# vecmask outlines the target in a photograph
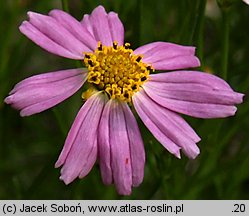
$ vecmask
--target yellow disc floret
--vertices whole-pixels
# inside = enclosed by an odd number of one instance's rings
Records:
[[[111,47],[103,46],[99,41],[98,48],[92,53],[85,53],[84,62],[88,70],[88,82],[94,84],[98,90],[103,90],[108,94],[111,99],[118,99],[123,101],[130,102],[132,97],[135,92],[139,91],[143,83],[147,81],[150,72],[153,71],[152,67],[142,62],[142,56],[133,54],[133,50],[130,48],[130,44],[126,42],[124,46],[118,46],[118,43],[115,41]]]

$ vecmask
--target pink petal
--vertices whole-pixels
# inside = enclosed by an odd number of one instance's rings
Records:
[[[146,126],[160,143],[171,153],[175,155],[176,157],[180,158],[180,147],[170,139],[166,136],[163,130],[163,126],[161,122],[157,122],[159,121],[157,119],[150,116],[151,114],[146,108],[146,101],[140,99],[142,96],[143,90],[140,90],[142,91],[136,93],[133,97],[132,100],[133,100],[133,104],[139,116]]]
[[[90,153],[89,151],[89,155],[87,159],[86,160],[85,165],[84,165],[82,170],[79,175],[79,178],[84,178],[91,170],[97,159],[97,139],[95,139],[93,143],[92,149]]]
[[[200,151],[195,142],[197,135],[192,136],[192,134],[188,134],[184,129],[186,128],[186,124],[184,125],[179,124],[179,119],[176,119],[176,114],[162,107],[149,98],[144,91],[140,91],[138,95],[135,96],[139,99],[136,100],[139,100],[143,105],[143,109],[152,120],[155,124],[162,132],[162,133],[178,146],[181,147],[184,152],[188,157],[193,159],[198,155]],[[200,140],[199,138],[198,141]]]
[[[86,14],[82,17],[84,18],[82,19],[81,23],[83,27],[83,28],[87,29],[90,34],[96,39],[93,32],[93,28],[92,24],[90,20],[90,15]]]
[[[132,171],[131,162],[132,164],[130,153],[129,139],[128,137],[126,125],[125,118],[122,108],[121,102],[115,100],[111,100],[110,116],[110,120],[109,125],[110,130],[109,137],[110,135],[111,157],[111,165],[113,173],[113,177],[115,185],[119,194],[125,195],[129,195],[131,193],[132,179]]]
[[[94,97],[91,97],[87,100],[78,113],[69,132],[62,150],[58,159],[55,165],[56,169],[57,168],[64,164],[67,157],[67,155],[68,155],[73,143],[74,143],[75,138],[78,134],[78,133],[82,126],[82,122],[84,121],[85,117],[90,111],[92,109],[94,102],[95,104],[97,100],[96,96],[92,96]]]
[[[148,62],[151,63],[154,69],[159,70],[174,70],[190,68],[198,67],[200,66],[200,62],[198,58],[194,56],[189,56],[185,55],[187,56],[180,56],[174,57],[170,59],[165,59],[160,61],[154,62]]]
[[[20,28],[21,32],[25,34],[28,38],[30,34],[31,34],[32,38],[30,36],[30,39],[34,41],[36,43],[41,46],[43,43],[44,45],[43,36],[42,41],[41,41],[39,37],[34,37],[33,31],[39,32],[35,35],[39,36],[40,35],[44,35],[51,40],[60,46],[77,56],[75,59],[83,59],[83,52],[87,52],[92,51],[80,41],[66,29],[57,21],[54,18],[40,14],[32,12],[28,12],[29,20],[30,18],[29,23],[32,25],[31,32],[26,28],[25,27],[23,32],[23,28],[21,24]],[[46,48],[48,46],[46,46],[42,48]],[[63,54],[62,52],[62,56],[64,56]]]
[[[157,61],[165,57],[170,58],[180,55],[195,55],[195,47],[188,46],[184,46],[176,44],[166,42],[162,42],[158,41],[160,42],[153,42],[142,46],[134,50],[134,54],[139,55],[143,55],[144,59],[148,60],[152,59],[156,61]]]
[[[167,70],[182,69],[192,67],[196,67],[200,66],[200,63],[197,57],[193,56],[195,55],[195,47],[177,45],[177,44],[162,42],[154,42],[140,47],[134,51],[134,54],[139,54],[143,56],[143,62],[150,64],[157,70]]]
[[[112,36],[112,41],[117,41],[118,43],[118,45],[123,45],[124,41],[124,27],[120,19],[119,18],[117,13],[111,12],[108,14],[108,18],[110,29],[111,34]]]
[[[121,104],[123,109],[126,123],[126,127],[130,145],[131,158],[132,174],[132,183],[135,187],[141,184],[143,180],[144,175],[145,157],[145,152],[142,138],[135,118],[129,107],[127,103],[123,103]]]
[[[90,18],[90,22],[92,23],[94,35],[95,35],[96,40],[101,41],[102,44],[106,46],[112,46],[113,40],[112,42],[112,37],[108,21],[108,16],[103,6],[97,6],[92,12]]]
[[[49,12],[49,15],[56,19],[59,23],[73,35],[86,46],[93,51],[97,48],[97,42],[90,32],[85,28],[82,26],[80,22],[73,17],[67,13],[61,10],[56,9]]]
[[[11,94],[12,94],[19,90],[23,88],[31,85],[42,84],[50,83],[59,81],[82,74],[86,75],[87,71],[86,70],[82,68],[77,68],[79,69],[71,69],[53,72],[46,73],[35,75],[31,77],[27,78],[16,84],[14,88],[10,93]]]
[[[75,120],[70,130],[62,151],[55,165],[57,167],[63,165],[61,171],[61,175],[60,179],[64,181],[67,184],[71,183],[76,177],[83,177],[88,174],[92,167],[97,157],[97,135],[96,133],[104,105],[106,103],[106,99],[102,93],[96,93],[88,99],[82,107],[77,115]]]
[[[182,130],[182,134],[183,133],[191,139],[196,143],[200,141],[201,139],[195,132],[189,124],[177,113],[171,111],[167,109],[162,107],[158,104],[161,110],[165,111],[170,118],[171,118],[173,122],[174,120],[174,124],[178,125],[178,127]]]
[[[202,85],[216,89],[221,89],[233,91],[229,85],[229,84],[220,78],[214,75],[209,74],[204,72],[192,71],[173,71],[171,72],[164,73],[152,74],[150,76],[150,80],[153,81],[163,82],[170,83],[177,83],[181,84],[183,83],[198,84]]]
[[[112,103],[111,99],[105,106],[102,114],[99,126],[98,133],[99,133],[98,138],[98,147],[99,155],[100,169],[103,182],[103,183],[108,185],[112,183],[113,181],[111,163],[111,153],[110,138],[109,136],[110,132],[109,125],[110,110]]]
[[[94,9],[91,15],[85,14],[81,22],[82,26],[88,30],[97,41],[101,41],[103,45],[112,46],[113,42],[117,41],[119,45],[123,45],[124,41],[124,28],[122,23],[117,14],[111,11],[108,15],[105,10],[102,6],[98,6],[98,7]]]
[[[183,101],[187,101],[201,103],[213,104],[232,105],[243,102],[242,101],[242,94],[238,93],[228,90],[215,89],[205,86],[198,84],[194,84],[184,83],[180,84],[176,83],[169,83],[155,82],[152,81],[145,83],[144,88],[146,89],[148,88],[153,89],[154,92],[160,96],[176,100]]]
[[[196,117],[203,118],[215,118],[231,116],[235,114],[236,108],[234,105],[242,102],[243,94],[234,92],[228,84],[223,80],[213,75],[200,72],[188,71],[177,71],[173,72],[150,75],[150,81],[144,84],[144,89],[151,98],[162,106],[177,112]]]
[[[183,113],[183,114],[199,118],[222,118],[234,115],[237,109],[235,106],[222,105],[212,104],[203,104],[194,102],[182,101],[175,100],[162,97],[156,94],[151,90],[146,89],[146,92],[151,98],[162,106],[167,108],[176,112]]]
[[[36,75],[26,79],[17,84],[14,88],[10,93],[10,94],[5,100],[6,104],[11,104],[15,109],[21,110],[21,116],[28,116],[37,113],[41,112],[52,107],[66,99],[72,95],[82,86],[85,81],[87,77],[87,73],[82,69],[72,69],[68,70],[46,73],[47,74]]]
[[[49,52],[57,55],[72,59],[82,59],[82,56],[74,53],[55,42],[47,36],[44,34],[34,26],[28,22],[26,21],[24,21],[19,28],[21,32],[34,42],[39,46],[43,48]]]

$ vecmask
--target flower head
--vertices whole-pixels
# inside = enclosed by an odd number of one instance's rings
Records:
[[[118,193],[125,195],[131,194],[132,187],[138,186],[142,181],[144,175],[145,153],[143,143],[136,120],[129,106],[133,106],[144,124],[169,152],[180,158],[180,151],[190,158],[195,158],[200,152],[196,143],[200,141],[199,137],[183,118],[178,113],[200,118],[215,118],[231,116],[235,114],[236,110],[235,104],[241,103],[243,94],[237,93],[223,80],[213,75],[202,72],[186,70],[182,69],[197,67],[201,64],[196,56],[194,47],[184,46],[163,42],[154,42],[132,50],[129,43],[124,43],[124,27],[117,14],[113,12],[107,13],[103,7],[99,6],[89,15],[84,15],[82,22],[78,21],[65,12],[58,10],[52,10],[47,16],[32,12],[28,13],[29,21],[24,21],[20,27],[20,31],[37,44],[49,52],[68,58],[81,60],[86,68],[80,68],[47,73],[30,77],[18,83],[4,101],[20,111],[22,116],[28,116],[43,111],[56,105],[77,92],[86,81],[90,88],[81,95],[86,101],[78,113],[66,139],[63,149],[55,165],[57,167],[62,166],[60,179],[68,184],[78,177],[82,178],[87,175],[98,158],[99,160],[102,179],[105,184],[115,184]],[[153,73],[156,71],[172,71],[161,73]]]
[[[111,99],[117,99],[122,101],[131,102],[132,97],[134,93],[139,91],[141,86],[147,81],[149,74],[152,69],[152,67],[146,64],[141,61],[142,56],[133,54],[133,50],[129,48],[130,44],[127,43],[123,46],[118,46],[118,42],[114,41],[112,47],[103,46],[100,41],[98,47],[94,53],[86,53],[85,55],[84,62],[88,69],[88,82],[94,84],[99,90],[103,90],[108,94]]]

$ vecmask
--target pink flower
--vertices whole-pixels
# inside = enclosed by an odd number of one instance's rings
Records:
[[[133,105],[141,119],[151,132],[169,152],[180,158],[180,149],[190,158],[195,158],[200,152],[196,143],[200,141],[199,137],[183,118],[178,113],[200,118],[215,118],[231,116],[235,114],[236,110],[235,104],[241,103],[243,95],[235,92],[225,81],[213,75],[196,71],[182,70],[186,68],[198,67],[200,63],[195,54],[195,48],[163,42],[156,42],[145,45],[133,51],[128,43],[124,43],[124,28],[116,13],[112,12],[107,14],[103,7],[99,6],[89,15],[84,15],[83,20],[80,22],[61,10],[52,10],[48,16],[28,11],[29,21],[24,21],[20,27],[20,31],[38,45],[51,53],[68,58],[82,60],[86,67],[37,75],[26,79],[17,84],[4,101],[21,111],[21,116],[28,116],[49,109],[74,94],[86,81],[90,86],[89,90],[81,94],[86,101],[77,115],[69,132],[62,151],[56,163],[56,167],[62,166],[60,179],[69,184],[77,177],[82,178],[87,175],[92,168],[97,158],[99,159],[101,174],[104,183],[108,185],[114,183],[119,194],[127,195],[131,193],[132,187],[136,187],[142,182],[144,174],[145,154],[143,143],[138,126],[129,106]],[[173,71],[162,73],[153,73],[155,70]]]

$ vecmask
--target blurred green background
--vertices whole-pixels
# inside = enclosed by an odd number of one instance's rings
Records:
[[[15,84],[23,79],[32,75],[61,69],[74,68],[79,63],[50,54],[38,47],[19,32],[18,27],[27,17],[26,12],[31,11],[47,14],[53,8],[63,8],[61,0],[45,0],[41,1],[23,0],[9,0],[0,2],[0,199],[249,199],[249,104],[246,95],[244,104],[238,106],[238,111],[235,116],[225,119],[204,120],[185,117],[202,139],[198,145],[202,152],[196,160],[190,160],[183,155],[181,160],[174,157],[163,148],[139,120],[140,127],[145,144],[147,158],[144,181],[138,188],[134,188],[132,196],[127,197],[119,196],[116,192],[114,186],[106,186],[102,183],[98,164],[96,164],[88,176],[81,180],[76,180],[67,186],[59,180],[59,169],[54,169],[54,164],[62,148],[68,131],[82,103],[80,92],[54,108],[34,116],[22,118],[17,111],[2,102]],[[126,30],[126,41],[131,43],[133,48],[154,41],[168,41],[186,45],[193,45],[197,47],[197,53],[202,62],[201,69],[225,78],[236,91],[249,95],[249,6],[239,0],[220,0],[218,5],[215,0],[208,1],[204,0],[124,0],[95,1],[89,0],[70,0],[64,1],[64,9],[68,8],[70,13],[78,19],[82,19],[83,14],[91,12],[97,5],[102,4],[107,11],[112,10],[118,12]]]

